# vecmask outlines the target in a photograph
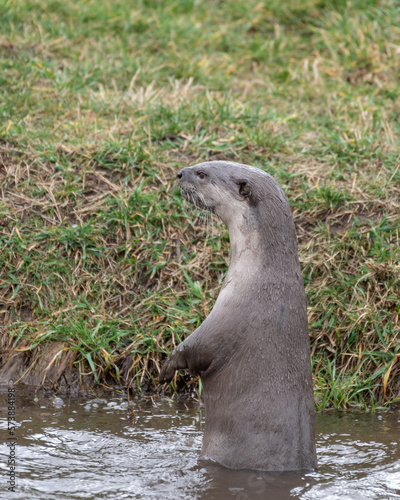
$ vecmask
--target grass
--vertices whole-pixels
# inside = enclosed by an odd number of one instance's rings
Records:
[[[308,297],[310,333],[318,405],[378,407],[398,400],[400,383],[400,292],[399,207],[400,201],[399,134],[400,8],[395,0],[338,0],[193,2],[95,1],[1,0],[0,11],[0,325],[16,348],[32,350],[55,341],[76,352],[75,362],[80,372],[91,373],[98,384],[110,385],[113,381],[136,390],[158,390],[157,374],[164,355],[201,323],[212,307],[227,268],[230,241],[223,226],[204,232],[191,208],[185,207],[173,178],[181,167],[209,159],[228,159],[261,167],[275,176],[289,196],[298,232],[300,257]],[[182,374],[176,381],[178,391],[194,388]]]

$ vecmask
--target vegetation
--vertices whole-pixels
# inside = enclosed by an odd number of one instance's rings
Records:
[[[400,6],[395,0],[210,1],[90,0],[0,0],[0,320],[4,361],[12,348],[30,353],[32,363],[39,347],[60,341],[59,357],[74,350],[74,363],[81,373],[91,373],[99,384],[156,390],[159,365],[166,354],[201,323],[211,309],[228,266],[229,242],[224,226],[200,226],[192,208],[185,205],[174,180],[177,171],[184,166],[211,159],[228,159],[258,166],[275,175],[290,199],[298,232],[300,257],[308,297],[310,332],[318,407],[379,406],[400,398],[400,271],[399,228],[400,183],[399,144]],[[181,375],[175,382],[179,390],[196,387]]]

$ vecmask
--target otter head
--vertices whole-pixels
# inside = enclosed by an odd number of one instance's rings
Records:
[[[177,179],[185,199],[199,208],[211,211],[229,226],[234,218],[238,223],[238,216],[246,216],[250,206],[254,206],[257,202],[255,179],[259,175],[268,175],[261,170],[228,162],[218,161],[197,164],[193,166],[184,168],[177,174]]]
[[[219,161],[200,163],[183,169],[176,175],[184,198],[193,203],[198,207],[213,212],[228,226],[231,248],[231,263],[243,258],[244,268],[249,265],[254,269],[256,260],[260,262],[269,262],[270,267],[275,265],[280,268],[297,257],[297,241],[294,224],[289,203],[279,184],[272,176],[260,169],[246,165],[231,162]]]

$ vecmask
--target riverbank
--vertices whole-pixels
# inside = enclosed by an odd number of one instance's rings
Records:
[[[318,405],[375,407],[400,398],[400,254],[399,245],[400,207],[398,54],[400,14],[395,2],[349,2],[335,6],[313,1],[271,6],[258,1],[203,5],[184,0],[167,6],[147,6],[143,3],[76,1],[66,4],[21,0],[9,4],[0,17],[0,70],[3,91],[0,133],[0,377],[74,390],[108,386],[140,391],[158,391],[157,373],[166,354],[201,323],[213,306],[227,268],[229,243],[224,226],[199,224],[198,214],[184,204],[174,179],[180,167],[211,159],[228,159],[261,167],[279,180],[291,203],[299,239],[300,258],[307,293],[314,382]],[[178,392],[198,387],[185,376],[177,376]]]

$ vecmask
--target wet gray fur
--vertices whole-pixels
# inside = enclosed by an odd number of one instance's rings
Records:
[[[171,381],[175,370],[188,368],[192,375],[200,375],[203,383],[206,415],[202,457],[211,459],[229,468],[279,471],[316,468],[315,434],[314,423],[315,419],[305,292],[299,264],[296,233],[289,203],[283,191],[274,178],[260,169],[231,162],[213,161],[182,169],[178,174],[178,180],[185,198],[199,207],[210,210],[224,221],[229,230],[231,250],[229,270],[212,311],[199,328],[175,349],[167,359],[160,374],[160,381]]]

